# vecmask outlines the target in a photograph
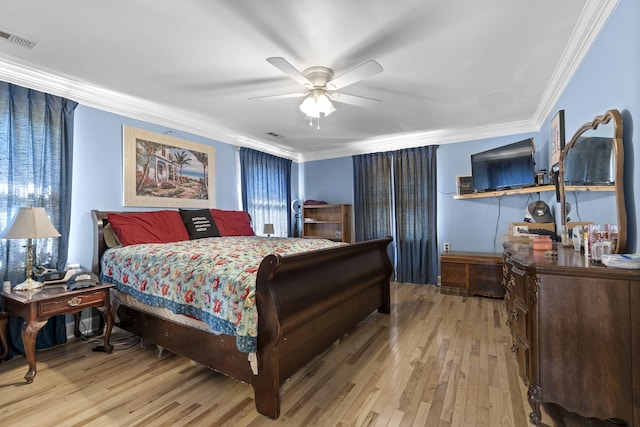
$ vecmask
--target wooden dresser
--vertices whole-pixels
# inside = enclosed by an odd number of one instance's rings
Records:
[[[542,403],[552,402],[583,416],[604,419],[614,418],[625,420],[628,426],[640,426],[640,270],[615,269],[586,261],[583,254],[568,248],[554,247],[558,258],[546,257],[544,251],[533,251],[530,244],[504,244],[504,268],[505,304],[512,336],[512,351],[517,359],[521,376],[528,386],[528,397],[533,411],[530,416],[532,422],[540,424]]]
[[[505,292],[502,282],[502,256],[498,254],[471,252],[446,252],[441,255],[440,261],[441,265],[441,293],[469,296],[474,295],[502,298]]]

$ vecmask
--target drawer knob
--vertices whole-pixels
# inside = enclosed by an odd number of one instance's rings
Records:
[[[517,321],[518,319],[518,314],[516,310],[512,310],[511,313],[511,317],[512,319]]]
[[[67,305],[71,307],[75,307],[81,304],[82,300],[82,299],[78,297],[74,297],[67,301]]]

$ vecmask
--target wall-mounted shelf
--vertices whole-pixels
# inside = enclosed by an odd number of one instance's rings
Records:
[[[506,195],[521,194],[526,194],[542,192],[555,191],[555,185],[542,185],[540,186],[529,187],[523,188],[475,193],[454,195],[454,199],[469,199],[493,197],[498,197]],[[565,185],[565,191],[582,191],[605,192],[615,192],[615,186],[611,185]]]
[[[572,185],[565,186],[565,191],[586,191],[609,192],[615,192],[615,185],[578,185],[580,186]]]
[[[506,195],[521,194],[526,194],[542,192],[555,191],[555,185],[543,185],[539,186],[505,190],[476,193],[456,195],[454,195],[454,199],[472,199],[477,198],[498,197]]]

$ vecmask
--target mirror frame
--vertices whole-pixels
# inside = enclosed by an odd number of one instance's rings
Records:
[[[624,197],[624,180],[623,167],[624,163],[623,144],[623,129],[621,113],[618,110],[612,109],[601,115],[594,118],[592,122],[585,123],[574,135],[571,140],[560,153],[558,181],[561,209],[561,221],[563,236],[567,232],[566,227],[566,201],[564,175],[564,159],[567,153],[573,146],[582,134],[590,130],[594,130],[601,124],[607,124],[613,120],[614,130],[613,141],[616,159],[615,162],[615,179],[614,188],[617,211],[618,241],[616,248],[616,253],[624,252],[626,246],[627,230],[627,222],[626,207]],[[585,186],[587,190],[589,186]]]

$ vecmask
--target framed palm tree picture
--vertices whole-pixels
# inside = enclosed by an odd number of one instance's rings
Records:
[[[215,207],[215,174],[213,170],[215,166],[215,147],[124,125],[123,130],[123,200],[124,206],[167,207],[187,207],[200,208]]]

